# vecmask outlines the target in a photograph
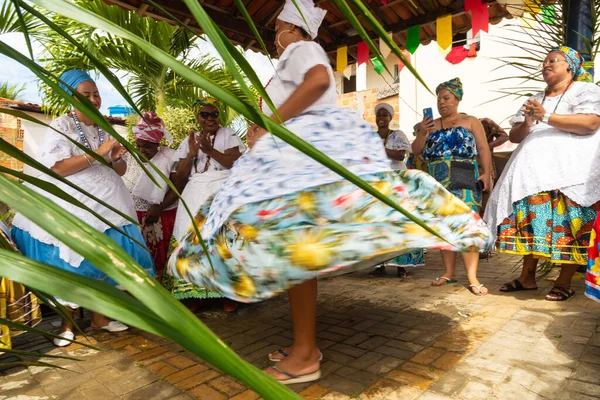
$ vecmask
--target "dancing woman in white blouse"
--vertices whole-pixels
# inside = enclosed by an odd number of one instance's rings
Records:
[[[38,155],[37,160],[58,174],[135,220],[136,215],[132,199],[120,176],[125,173],[126,164],[121,157],[126,151],[117,141],[94,124],[92,120],[76,108],[72,113],[65,114],[53,120],[50,126],[83,145],[103,158],[110,163],[110,167],[100,164],[64,136],[52,129],[48,129]],[[22,253],[28,257],[62,269],[67,271],[116,285],[118,284],[88,261],[22,215],[18,213],[13,222],[12,235]],[[80,208],[41,190],[36,190],[42,195],[48,198],[87,224],[104,233],[117,243],[149,273],[154,274],[154,268],[151,256],[147,250],[134,242],[131,237],[140,243],[144,242],[139,227],[80,192],[40,172],[38,178],[48,181],[77,199],[126,233],[129,237],[123,235],[88,212]],[[101,98],[95,83],[88,74],[80,70],[68,70],[59,79],[86,97],[99,109],[101,105]],[[126,330],[127,326],[96,313],[92,313],[91,327],[98,329],[102,329],[112,332]],[[74,339],[73,326],[64,319],[59,334],[66,339]],[[55,338],[54,343],[58,346],[66,346],[71,342]],[[72,310],[78,308],[77,304],[61,302]],[[70,92],[68,88],[60,83],[63,89]]]

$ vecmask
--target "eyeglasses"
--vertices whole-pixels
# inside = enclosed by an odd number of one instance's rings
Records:
[[[204,119],[208,119],[210,117],[217,119],[218,118],[220,114],[219,111],[215,111],[213,112],[201,112],[199,113],[200,117]]]
[[[565,62],[567,61],[563,58],[558,56],[557,57],[553,57],[546,60],[542,63],[540,65],[540,69],[542,69],[547,66],[551,66],[552,67],[558,63],[561,62]]]

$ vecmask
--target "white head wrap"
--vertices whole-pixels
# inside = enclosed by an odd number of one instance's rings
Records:
[[[390,116],[390,118],[393,118],[394,114],[394,109],[390,104],[386,103],[379,103],[375,108],[375,115],[380,109],[384,109],[387,110]]]
[[[311,37],[314,41],[318,33],[318,29],[322,22],[327,11],[321,8],[315,6],[313,0],[295,0],[298,7],[297,7],[292,0],[286,0],[286,2],[283,9],[277,18],[278,19],[304,29]],[[301,14],[298,9],[298,8],[301,9]]]

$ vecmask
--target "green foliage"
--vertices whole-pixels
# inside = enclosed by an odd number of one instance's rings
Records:
[[[173,142],[170,146],[167,141],[163,139],[162,145],[168,146],[173,149],[176,149],[179,145],[187,136],[190,131],[199,131],[200,128],[196,118],[194,112],[191,108],[173,107],[168,107],[162,118],[165,123],[165,127],[171,134],[173,138]],[[136,115],[131,115],[126,117],[127,137],[129,141],[133,144],[134,140],[132,128],[139,122],[140,118]]]
[[[17,100],[24,91],[24,84],[10,84],[7,82],[0,82],[0,97],[13,100]]]

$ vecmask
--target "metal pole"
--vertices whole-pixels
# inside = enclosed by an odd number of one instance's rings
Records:
[[[566,41],[568,46],[578,51],[586,61],[591,63],[588,71],[594,76],[593,60],[591,59],[590,50],[586,44],[585,37],[589,42],[591,47],[593,44],[593,38],[592,11],[592,0],[563,0],[563,11],[568,11],[565,13],[566,33]]]

